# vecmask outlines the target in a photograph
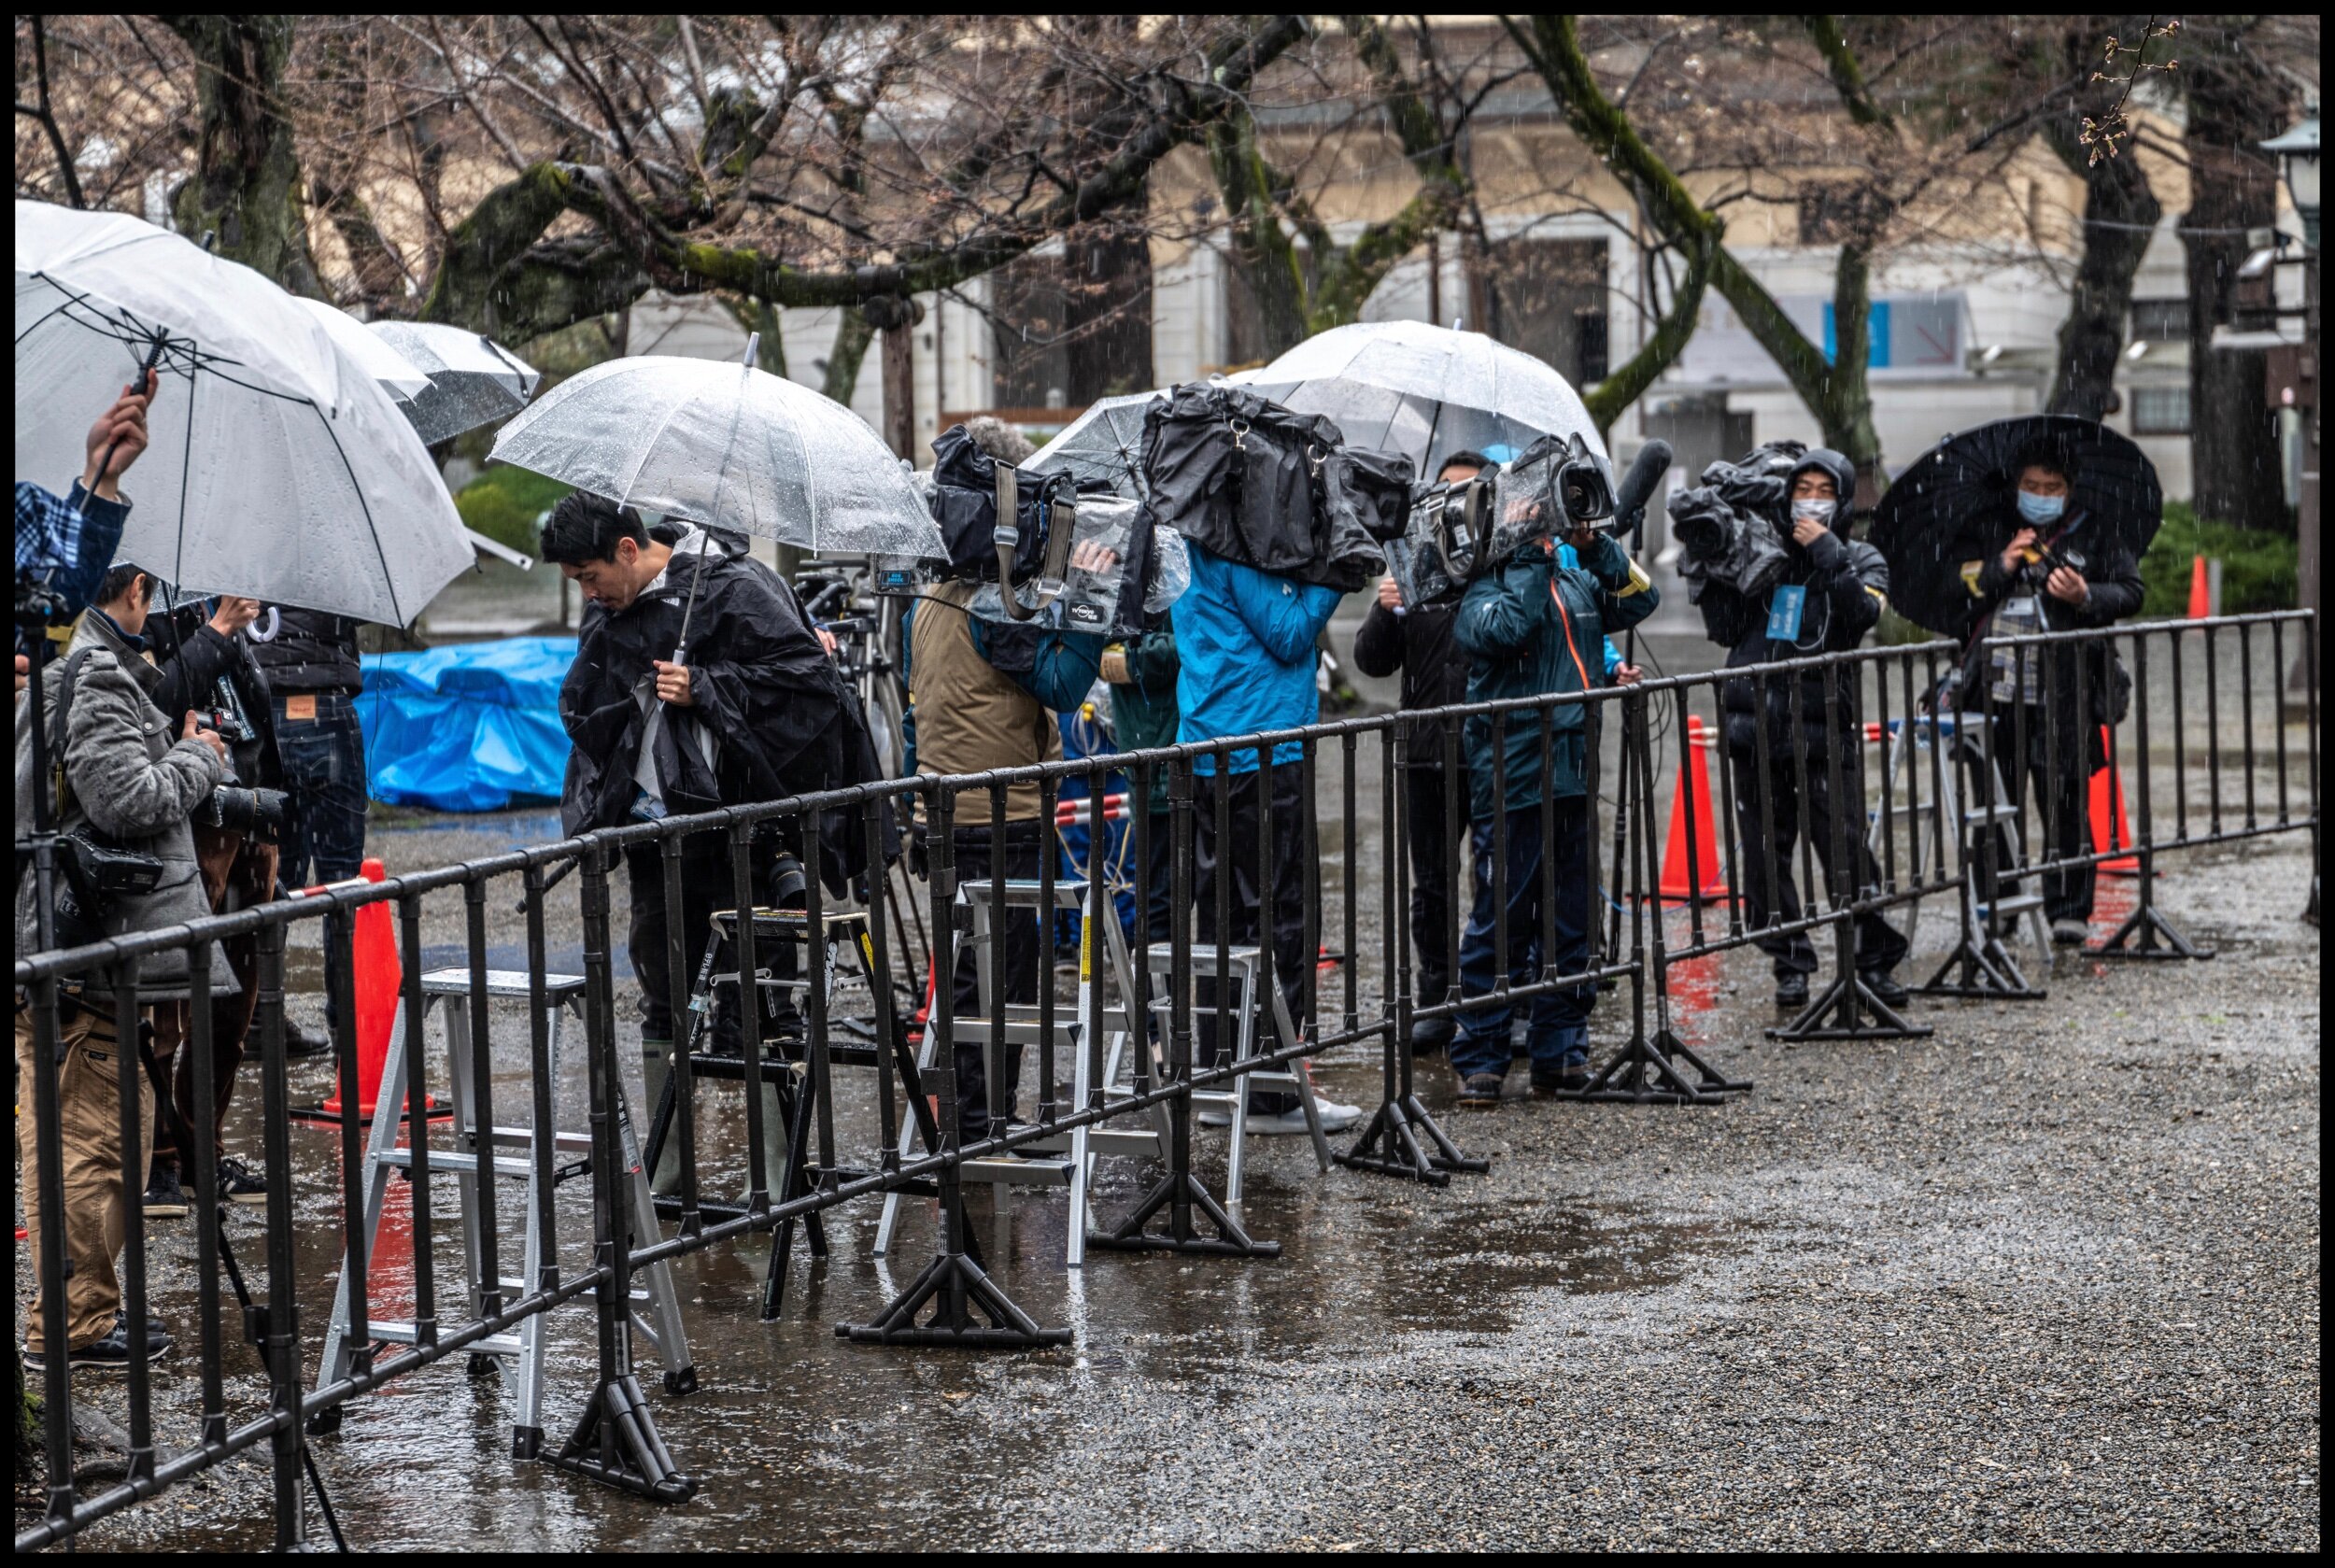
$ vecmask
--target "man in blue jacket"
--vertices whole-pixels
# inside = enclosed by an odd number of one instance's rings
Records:
[[[1191,584],[1172,609],[1178,675],[1179,744],[1312,725],[1319,719],[1316,645],[1341,596],[1337,590],[1277,575],[1212,554],[1190,542]],[[1222,773],[1217,756],[1196,757],[1196,853],[1192,890],[1196,948],[1216,942],[1217,877],[1231,878],[1228,944],[1255,945],[1267,923],[1259,878],[1264,813],[1269,812],[1273,841],[1269,922],[1274,974],[1297,1029],[1309,1026],[1300,1010],[1305,967],[1313,957],[1303,951],[1307,870],[1315,852],[1306,834],[1300,743],[1278,743],[1262,769],[1257,747],[1233,750]],[[1253,1092],[1249,1100],[1249,1131],[1302,1134],[1307,1127],[1294,1095]],[[1217,1062],[1212,989],[1204,979],[1195,989],[1200,1067]],[[1325,1130],[1338,1130],[1360,1117],[1359,1109],[1315,1098]],[[1218,837],[1218,803],[1228,791],[1228,837]],[[1203,1112],[1202,1121],[1214,1124],[1229,1119],[1220,1112]]]
[[[1595,902],[1589,703],[1550,708],[1550,764],[1544,779],[1537,712],[1520,708],[1504,719],[1501,754],[1495,757],[1491,715],[1470,715],[1462,731],[1471,771],[1471,843],[1476,893],[1459,954],[1462,996],[1533,982],[1547,969],[1573,973],[1589,969]],[[1637,624],[1655,609],[1659,593],[1610,537],[1579,529],[1563,544],[1528,545],[1466,590],[1456,618],[1455,639],[1472,657],[1466,696],[1469,702],[1583,692],[1606,684],[1604,634]],[[1591,982],[1531,998],[1528,1033],[1533,1092],[1545,1096],[1587,1083],[1587,1020],[1597,988]],[[1509,1006],[1495,1004],[1464,1012],[1451,1052],[1463,1106],[1496,1108],[1509,1059]],[[1505,813],[1507,969],[1499,976],[1493,855],[1495,812]],[[1555,899],[1546,914],[1555,945],[1543,954],[1542,855],[1550,856]],[[1543,790],[1548,790],[1554,836],[1543,843]],[[1625,685],[1640,677],[1635,667],[1620,665],[1613,677]]]

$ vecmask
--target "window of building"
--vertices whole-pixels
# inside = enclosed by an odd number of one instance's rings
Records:
[[[1883,210],[1883,194],[1864,184],[1815,185],[1801,191],[1798,198],[1799,243],[1809,246],[1840,244],[1873,228]]]
[[[1486,262],[1485,302],[1490,317],[1483,329],[1499,341],[1542,360],[1580,388],[1603,380],[1608,370],[1606,299],[1607,243],[1602,239],[1556,239],[1526,235],[1493,244]]]
[[[1105,396],[1147,390],[1154,385],[1152,364],[1152,270],[1148,241],[1141,235],[1103,235],[1070,239],[1056,254],[1026,256],[992,274],[996,350],[993,371],[995,405],[1003,408],[1078,408]]]
[[[2131,423],[2134,434],[2186,435],[2191,431],[2190,390],[2186,385],[2134,387],[2130,389]]]
[[[2146,342],[2172,342],[2185,340],[2187,334],[2188,303],[2186,298],[2135,299],[2130,304],[2131,338]]]

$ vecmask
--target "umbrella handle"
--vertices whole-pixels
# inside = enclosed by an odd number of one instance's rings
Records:
[[[166,346],[166,337],[158,332],[153,341],[150,351],[143,363],[136,384],[140,390],[145,389]],[[96,467],[96,482],[102,483],[113,458],[121,442],[118,435],[106,447]]]

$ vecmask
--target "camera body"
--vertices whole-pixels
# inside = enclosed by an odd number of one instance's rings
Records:
[[[1682,574],[1689,583],[1691,599],[1698,600],[1705,584],[1716,582],[1748,599],[1757,599],[1772,586],[1789,564],[1783,518],[1788,508],[1787,481],[1807,450],[1801,442],[1777,441],[1754,450],[1737,462],[1712,462],[1703,471],[1701,485],[1677,493],[1669,505],[1670,525],[1684,558]]]
[[[1501,568],[1527,546],[1583,529],[1607,531],[1625,527],[1606,459],[1577,433],[1566,437],[1544,436],[1508,464],[1459,484],[1437,483],[1415,487],[1409,528],[1403,538],[1385,544],[1388,562],[1408,604],[1436,604],[1457,600],[1473,581]]]

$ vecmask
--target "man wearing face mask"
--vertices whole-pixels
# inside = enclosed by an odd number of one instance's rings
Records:
[[[1847,671],[1830,693],[1820,671],[1799,675],[1799,713],[1795,727],[1790,677],[1765,683],[1765,714],[1759,713],[1761,685],[1748,678],[1725,682],[1720,692],[1741,855],[1737,868],[1750,926],[1794,922],[1804,913],[1792,869],[1804,808],[1813,849],[1830,879],[1861,894],[1878,885],[1879,872],[1866,843],[1857,680]],[[1888,569],[1876,548],[1850,537],[1856,482],[1852,462],[1837,451],[1817,448],[1807,451],[1787,477],[1788,560],[1773,586],[1756,600],[1715,575],[1704,581],[1698,600],[1708,637],[1729,648],[1728,666],[1734,668],[1853,649],[1877,622],[1888,595]],[[1908,996],[1892,972],[1907,952],[1906,939],[1875,911],[1854,921],[1856,966],[1868,989],[1886,1006],[1902,1006]],[[1759,938],[1773,965],[1777,1007],[1804,1007],[1818,957],[1807,932]],[[1834,812],[1838,812],[1851,866],[1834,867]],[[1837,753],[1847,799],[1832,799],[1833,756]],[[1769,855],[1762,841],[1772,824],[1776,886],[1767,886]],[[1764,778],[1759,765],[1758,725],[1767,727],[1768,755]]]
[[[2006,779],[2023,764],[2033,798],[2046,821],[2050,858],[2089,850],[2087,811],[2089,775],[2106,763],[2101,729],[2120,715],[2120,670],[2105,642],[2047,649],[2031,646],[2021,660],[2009,649],[1981,650],[1986,639],[2104,627],[2136,613],[2144,593],[2136,559],[2104,530],[2087,528],[2065,458],[2040,447],[2019,459],[2015,532],[2002,551],[1961,565],[1963,580],[1981,607],[1960,690],[1964,710],[1978,710],[1991,687],[1994,721],[1989,742]],[[2087,937],[2095,891],[2093,866],[2044,875],[2045,910],[2056,945],[2080,946]],[[2020,734],[2026,737],[2025,756],[2017,756]]]

